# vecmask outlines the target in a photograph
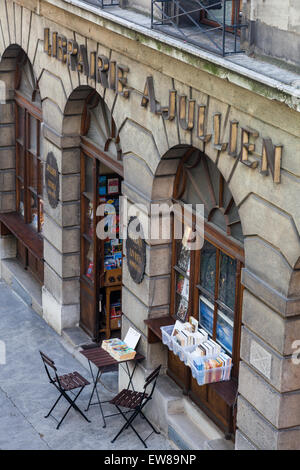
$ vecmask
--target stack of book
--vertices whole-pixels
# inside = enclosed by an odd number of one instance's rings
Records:
[[[102,348],[108,352],[115,360],[120,361],[124,361],[134,359],[136,352],[135,350],[127,346],[127,344],[123,341],[119,339],[116,338],[108,340],[104,340],[102,343]]]
[[[196,349],[190,354],[191,359],[206,358],[204,357],[209,358],[219,355],[221,352],[221,346],[217,343],[211,339],[207,339],[207,340],[198,345]]]
[[[198,329],[198,321],[191,317],[189,322],[184,323],[180,321],[176,321],[172,335],[176,342],[178,342],[181,347],[187,347],[199,345],[208,339],[208,336],[204,329]]]
[[[140,338],[141,334],[135,330],[131,327],[130,327],[123,341],[117,338],[102,341],[102,348],[108,352],[112,357],[118,361],[126,361],[134,359],[136,353],[135,348]]]

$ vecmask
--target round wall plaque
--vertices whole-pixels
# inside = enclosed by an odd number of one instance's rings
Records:
[[[129,272],[133,280],[138,284],[142,282],[144,276],[146,263],[146,244],[144,238],[144,234],[142,226],[137,217],[131,217],[128,223],[127,232],[126,248],[126,252],[127,264]]]
[[[49,152],[47,156],[46,162],[45,175],[45,179],[46,189],[50,206],[53,208],[56,208],[58,204],[59,194],[59,175],[58,170],[57,161],[53,153],[54,152]]]

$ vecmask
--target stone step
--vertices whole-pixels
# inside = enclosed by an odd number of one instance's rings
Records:
[[[18,261],[14,258],[15,259],[6,259],[2,260],[1,273],[1,278],[21,297],[24,302],[34,310],[42,317],[43,312],[42,305],[42,290],[41,286],[35,278],[31,275],[29,271],[24,269]]]
[[[205,426],[203,421],[197,424],[184,413],[168,415],[168,437],[173,444],[180,450],[234,450],[234,445],[232,441],[227,441],[224,437],[212,438],[209,420],[206,416],[206,421]]]
[[[206,450],[229,450],[231,451],[235,449],[234,443],[230,440],[227,440],[223,438],[221,439],[217,439],[209,441],[206,444]]]
[[[169,415],[168,420],[168,438],[181,450],[202,450],[206,449],[207,440],[207,436],[188,418],[186,414],[181,413],[179,414]]]
[[[207,440],[210,441],[216,440],[220,440],[224,439],[224,434],[218,427],[190,398],[184,397],[183,402],[184,411],[188,418],[207,436]]]
[[[79,327],[69,327],[71,328],[66,328],[62,330],[62,337],[68,342],[75,348],[80,348],[82,345],[91,344],[93,343],[92,339]]]

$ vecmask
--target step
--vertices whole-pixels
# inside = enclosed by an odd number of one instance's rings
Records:
[[[208,439],[206,435],[202,432],[186,414],[181,413],[177,414],[169,415],[168,420],[168,438],[181,450],[202,450],[206,449]]]
[[[216,440],[220,440],[224,439],[224,434],[214,422],[190,399],[184,396],[183,403],[184,411],[188,418],[207,436],[207,440],[210,441]]]
[[[91,338],[79,327],[70,327],[62,330],[62,337],[71,344],[74,348],[78,348],[86,344],[93,344],[93,342]]]
[[[235,450],[235,448],[234,444],[231,440],[227,440],[223,438],[222,439],[218,439],[212,440],[207,442],[206,446],[206,450],[231,450],[229,451]]]
[[[1,278],[21,297],[24,302],[34,310],[42,317],[43,312],[42,303],[42,288],[36,279],[32,276],[28,270],[25,270],[23,266],[14,258],[12,259],[5,259],[1,261]]]
[[[197,424],[185,413],[179,413],[179,414],[168,415],[168,437],[173,444],[180,450],[234,450],[234,442],[226,440],[221,432],[215,433],[215,431],[212,433],[208,417]],[[211,438],[214,435],[218,435],[218,433],[222,436],[221,437]]]

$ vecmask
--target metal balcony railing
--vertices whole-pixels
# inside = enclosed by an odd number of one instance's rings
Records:
[[[119,1],[120,0],[99,0],[100,5],[102,9],[105,7],[114,6],[118,6],[120,4]]]
[[[106,7],[117,6],[121,5],[120,4],[119,0],[82,0],[86,3],[90,4],[94,6],[99,7],[102,9]]]
[[[165,33],[176,38],[180,38],[187,42],[223,56],[242,52],[240,48],[240,30],[248,26],[240,22],[240,0],[151,0],[151,28]]]

